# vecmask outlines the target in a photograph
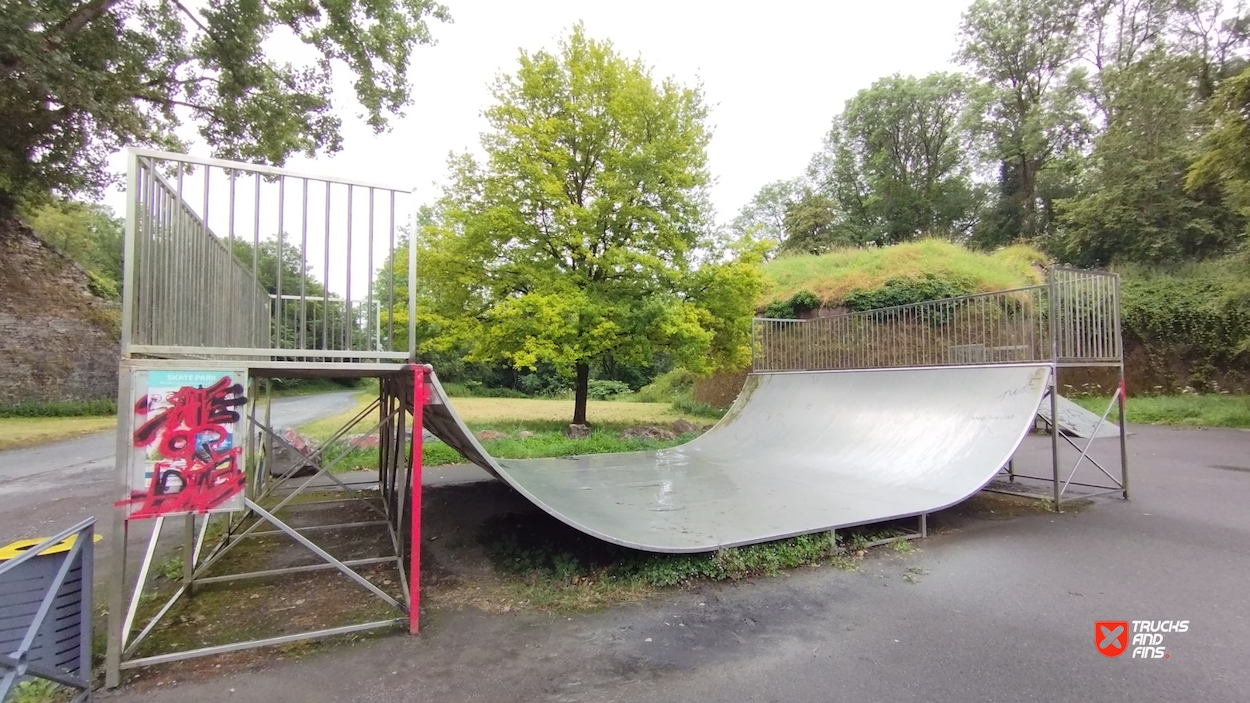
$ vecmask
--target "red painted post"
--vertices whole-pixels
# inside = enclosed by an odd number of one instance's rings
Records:
[[[409,624],[410,634],[417,635],[419,630],[420,590],[421,509],[422,503],[422,486],[423,408],[427,400],[425,382],[426,366],[416,365],[414,371],[411,450],[412,454],[411,488],[412,498],[410,509],[411,534],[409,575],[410,605]]]

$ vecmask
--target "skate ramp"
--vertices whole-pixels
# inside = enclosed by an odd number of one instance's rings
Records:
[[[1059,429],[1063,434],[1080,438],[1117,438],[1121,435],[1119,425],[1108,419],[1099,426],[1101,416],[1060,395],[1057,400],[1059,419]],[[1051,407],[1049,401],[1040,404],[1037,415],[1050,424]]]
[[[496,460],[488,455],[459,419],[435,377],[424,426],[476,464],[500,478],[545,511],[573,527],[611,543],[648,551],[674,553],[701,552],[933,512],[964,500],[985,485],[1008,460],[1032,424],[1048,380],[1047,365],[803,372],[752,375],[731,411],[711,430],[688,444],[666,450],[531,460]]]

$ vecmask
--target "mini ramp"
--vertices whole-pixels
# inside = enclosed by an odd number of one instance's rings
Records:
[[[962,501],[983,487],[1007,462],[1031,426],[1049,380],[1050,365],[1027,365],[752,374],[734,406],[720,423],[691,443],[665,450],[533,460],[500,461],[490,457],[462,423],[434,377],[423,423],[431,432],[561,521],[605,541],[640,550],[673,553],[701,552],[933,512]]]

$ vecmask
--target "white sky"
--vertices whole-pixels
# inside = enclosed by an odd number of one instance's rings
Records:
[[[455,22],[430,26],[439,44],[416,50],[411,73],[414,103],[388,133],[376,137],[356,117],[350,93],[337,96],[345,115],[343,151],[332,157],[292,158],[287,166],[306,172],[360,178],[419,190],[419,199],[428,202],[436,197],[449,151],[477,150],[485,124],[480,112],[491,103],[489,84],[498,73],[514,71],[519,50],[555,49],[557,40],[577,21],[583,21],[590,37],[609,40],[626,57],[640,56],[657,77],[671,76],[686,85],[702,81],[714,131],[709,148],[709,165],[715,180],[711,195],[719,220],[728,222],[764,183],[801,174],[843,102],[878,78],[895,73],[922,75],[932,71],[951,70],[960,16],[971,0],[902,0],[807,2],[792,0],[750,3],[637,0],[613,3],[563,0],[446,0]],[[120,194],[111,194],[107,201],[122,213]]]

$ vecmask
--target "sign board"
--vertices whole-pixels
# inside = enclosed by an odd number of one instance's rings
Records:
[[[243,509],[245,472],[242,453],[247,431],[242,416],[248,402],[243,392],[247,385],[246,370],[203,370],[131,369],[132,406],[129,421],[128,494],[116,505],[129,509],[130,519]]]

